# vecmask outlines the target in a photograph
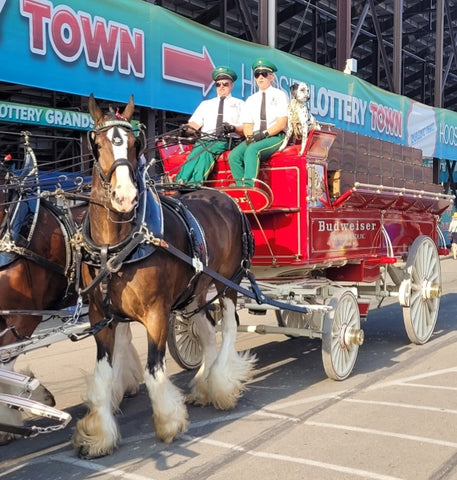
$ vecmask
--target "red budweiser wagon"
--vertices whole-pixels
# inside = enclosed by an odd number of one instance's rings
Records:
[[[275,311],[278,326],[258,325],[250,326],[240,325],[239,330],[262,333],[283,333],[291,337],[321,338],[323,366],[328,377],[338,380],[345,379],[351,372],[364,337],[360,319],[366,319],[373,298],[379,303],[386,297],[396,297],[403,308],[403,320],[408,337],[414,344],[425,344],[432,335],[438,315],[441,292],[440,255],[448,255],[444,238],[439,228],[440,216],[450,205],[452,197],[438,192],[439,186],[431,183],[432,169],[422,166],[421,151],[346,132],[336,132],[328,125],[319,130],[311,130],[303,156],[299,154],[299,145],[290,145],[262,165],[254,187],[235,187],[225,152],[219,157],[207,185],[224,191],[233,198],[248,216],[255,239],[255,253],[252,263],[252,271],[264,295],[282,301],[286,305],[301,305],[307,308],[307,313],[260,304],[248,298],[240,298],[240,304],[252,313],[259,314],[272,307]],[[169,340],[170,352],[182,367],[191,368],[198,366],[201,360],[198,338],[192,329],[192,318],[184,313],[175,317]],[[185,146],[164,157],[164,169],[172,178],[185,160],[188,152]]]

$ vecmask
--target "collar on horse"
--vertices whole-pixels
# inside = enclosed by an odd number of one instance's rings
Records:
[[[137,184],[139,188],[139,201],[136,208],[135,221],[132,229],[127,237],[116,244],[104,246],[96,244],[91,237],[89,211],[85,215],[82,224],[82,245],[84,252],[83,261],[98,268],[107,269],[106,275],[119,270],[123,263],[138,261],[150,255],[163,237],[163,214],[156,190],[148,187],[146,180],[147,169],[143,168],[138,171],[137,178]],[[105,266],[102,258],[102,249],[106,249],[107,261]]]
[[[91,238],[90,231],[89,212],[86,213],[82,223],[82,236],[83,262],[100,269],[96,277],[89,286],[81,292],[86,293],[103,281],[111,274],[119,271],[123,264],[137,262],[152,254],[157,247],[168,247],[168,243],[163,240],[164,225],[163,206],[176,215],[186,230],[191,250],[191,263],[197,274],[201,273],[202,267],[208,265],[208,252],[203,230],[196,218],[180,201],[167,196],[159,196],[154,186],[146,180],[147,173],[145,167],[138,172],[139,201],[135,218],[135,223],[129,235],[122,241],[114,245],[97,245]]]
[[[34,235],[41,205],[41,190],[38,175],[38,168],[35,155],[28,143],[27,135],[25,141],[25,155],[23,168],[18,172],[10,171],[10,185],[14,186],[14,196],[9,202],[9,206],[6,213],[0,240],[0,267],[7,266],[19,257],[25,258],[62,275],[66,275],[70,268],[70,260],[71,254],[67,251],[67,265],[64,267],[57,263],[49,260],[29,249],[30,243]],[[64,234],[68,237],[69,230],[65,228],[61,220],[61,215],[57,214],[47,202],[48,210],[52,210]]]

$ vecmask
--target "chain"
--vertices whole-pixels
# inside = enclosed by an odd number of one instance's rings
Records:
[[[139,230],[133,235],[135,236],[141,234],[143,235],[144,241],[146,243],[151,244],[157,246],[165,246],[166,242],[162,239],[160,237],[156,237],[147,227],[145,223],[142,223],[142,224]]]
[[[51,433],[60,430],[64,429],[67,426],[68,422],[64,422],[56,425],[52,425],[45,427],[32,426],[31,429],[34,432],[27,436],[31,438],[35,437],[41,434]]]
[[[80,318],[83,306],[83,302],[82,297],[81,295],[78,295],[77,303],[76,303],[73,315],[71,321],[67,322],[70,324],[74,324],[78,323],[79,319]]]
[[[80,230],[79,230],[71,237],[70,242],[71,246],[78,252],[80,252],[85,243],[82,231]]]
[[[9,231],[0,239],[0,251],[7,252],[11,252],[20,253],[17,246],[13,240],[11,239]]]

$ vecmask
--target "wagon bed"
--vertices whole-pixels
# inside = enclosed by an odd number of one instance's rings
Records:
[[[309,314],[303,314],[274,307],[279,327],[255,326],[241,326],[239,330],[323,338],[322,354],[325,371],[330,378],[345,379],[352,370],[359,347],[364,340],[359,320],[367,316],[371,300],[395,295],[403,309],[403,318],[409,339],[416,344],[425,343],[432,336],[437,317],[441,292],[441,273],[439,256],[449,254],[439,227],[440,215],[451,205],[452,197],[438,192],[439,187],[428,180],[432,169],[418,165],[413,166],[420,174],[421,182],[393,175],[395,162],[403,162],[408,156],[394,157],[395,149],[391,146],[384,148],[392,154],[379,159],[379,163],[393,174],[371,177],[377,180],[382,178],[384,185],[358,181],[357,172],[346,172],[329,157],[337,133],[326,127],[310,132],[304,154],[299,156],[299,145],[290,145],[261,165],[254,187],[236,187],[230,171],[227,151],[220,155],[206,185],[226,191],[248,216],[255,239],[255,254],[252,260],[252,270],[264,293],[283,301],[309,307]],[[171,350],[178,362],[187,367],[199,365],[198,340],[191,335],[191,320],[179,316],[172,333]],[[173,178],[188,154],[189,146],[184,147],[164,157],[164,170]],[[240,303],[252,313],[262,313],[270,307],[242,298]],[[365,173],[360,179],[370,180]],[[346,190],[341,191],[342,179]],[[346,181],[352,176],[352,185]],[[319,310],[319,306],[332,308]],[[344,145],[341,151],[344,160]]]

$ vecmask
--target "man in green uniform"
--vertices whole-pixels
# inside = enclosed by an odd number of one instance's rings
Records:
[[[286,94],[281,90],[273,86],[276,78],[274,73],[278,69],[269,59],[259,58],[252,64],[255,80],[259,90],[248,98],[245,103],[241,115],[241,120],[243,124],[243,131],[246,139],[233,149],[229,156],[230,167],[237,186],[253,186],[258,173],[260,161],[265,161],[279,148],[283,140],[288,118],[288,99]]]
[[[236,73],[230,68],[225,66],[221,66],[214,69],[212,73],[212,78],[215,82],[217,90],[217,96],[209,100],[202,101],[193,114],[185,127],[191,132],[202,132],[202,138],[197,140],[188,156],[186,161],[175,179],[180,183],[185,183],[189,182],[200,183],[206,179],[210,173],[219,154],[229,149],[229,142],[243,133],[243,129],[240,118],[243,101],[230,95],[237,77]]]

